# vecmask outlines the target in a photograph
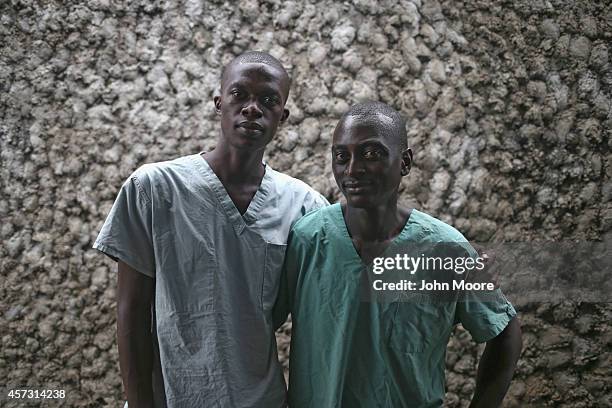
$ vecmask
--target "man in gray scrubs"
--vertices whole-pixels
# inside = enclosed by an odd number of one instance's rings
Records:
[[[221,130],[216,148],[210,152],[182,157],[171,161],[144,165],[134,172],[123,185],[93,247],[118,261],[118,341],[121,372],[130,408],[157,406],[180,407],[253,407],[272,408],[285,406],[286,393],[282,370],[277,358],[272,315],[288,233],[293,223],[308,211],[327,205],[326,199],[301,181],[275,171],[262,162],[264,150],[290,112],[285,108],[290,86],[289,77],[279,61],[265,53],[249,52],[236,58],[223,69],[220,95],[214,97],[215,108],[221,119]]]

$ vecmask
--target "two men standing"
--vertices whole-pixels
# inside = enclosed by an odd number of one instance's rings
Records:
[[[421,230],[434,227],[446,236],[461,242],[460,233],[421,212],[397,207],[397,191],[401,177],[409,173],[412,157],[405,140],[405,126],[398,114],[382,103],[359,106],[342,119],[334,135],[334,174],[348,204],[328,207],[326,199],[302,182],[275,171],[262,162],[263,151],[289,113],[285,107],[291,81],[281,64],[267,53],[249,52],[237,57],[222,71],[221,94],[213,99],[221,120],[221,133],[214,151],[141,167],[125,182],[94,246],[119,262],[118,293],[118,338],[122,376],[130,407],[166,406],[171,407],[281,407],[286,405],[285,385],[276,353],[274,329],[292,311],[295,328],[291,355],[290,406],[326,407],[441,406],[443,391],[443,357],[450,328],[455,322],[474,324],[476,341],[489,341],[481,366],[474,406],[494,406],[504,397],[520,348],[520,334],[512,308],[501,294],[494,306],[452,307],[441,329],[433,333],[435,348],[421,347],[429,353],[418,358],[379,359],[388,336],[378,330],[383,308],[395,308],[394,316],[421,321],[422,316],[398,311],[398,304],[365,308],[352,292],[333,286],[334,281],[351,284],[351,278],[396,239],[419,239]],[[395,320],[397,341],[412,342],[412,336],[431,337],[432,333],[410,331],[403,320]],[[294,223],[305,214],[322,207],[297,223],[291,237],[285,269],[281,274],[288,236]],[[405,380],[417,376],[423,387],[405,388]],[[489,357],[502,352],[499,359]]]

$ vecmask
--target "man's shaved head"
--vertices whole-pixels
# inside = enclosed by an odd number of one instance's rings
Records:
[[[225,83],[227,74],[234,66],[242,64],[263,64],[270,67],[281,75],[283,84],[285,98],[288,97],[291,81],[287,72],[280,61],[266,52],[254,51],[247,51],[237,56],[223,68],[221,82],[221,87]]]
[[[350,107],[348,111],[342,115],[339,122],[342,123],[351,118],[355,118],[360,121],[371,123],[386,128],[388,134],[395,139],[402,151],[407,148],[407,140],[406,123],[399,112],[390,106],[384,103],[375,101],[366,101],[368,102],[359,103]]]

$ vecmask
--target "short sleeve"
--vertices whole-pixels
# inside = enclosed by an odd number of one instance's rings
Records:
[[[93,247],[115,260],[120,260],[142,273],[151,277],[155,277],[155,261],[152,234],[152,218],[151,203],[144,190],[138,176],[134,172],[123,185],[102,227]]]
[[[461,323],[465,329],[469,331],[472,337],[476,342],[480,343],[488,341],[500,334],[517,314],[515,309],[502,292],[500,288],[487,292],[464,291],[461,295],[455,311],[455,323]],[[478,257],[477,252],[469,245],[469,255],[473,257]]]

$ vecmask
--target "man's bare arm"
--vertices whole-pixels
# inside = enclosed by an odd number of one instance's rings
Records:
[[[486,343],[486,347],[479,363],[477,376],[475,393],[469,408],[491,408],[500,406],[507,391],[511,381],[522,347],[522,337],[520,325],[516,317],[510,321],[505,329],[496,337]]]
[[[118,265],[117,316],[117,333],[121,374],[128,402],[130,408],[153,407],[152,376],[153,356],[151,326],[151,304],[154,293],[154,280],[132,268],[119,260]]]

